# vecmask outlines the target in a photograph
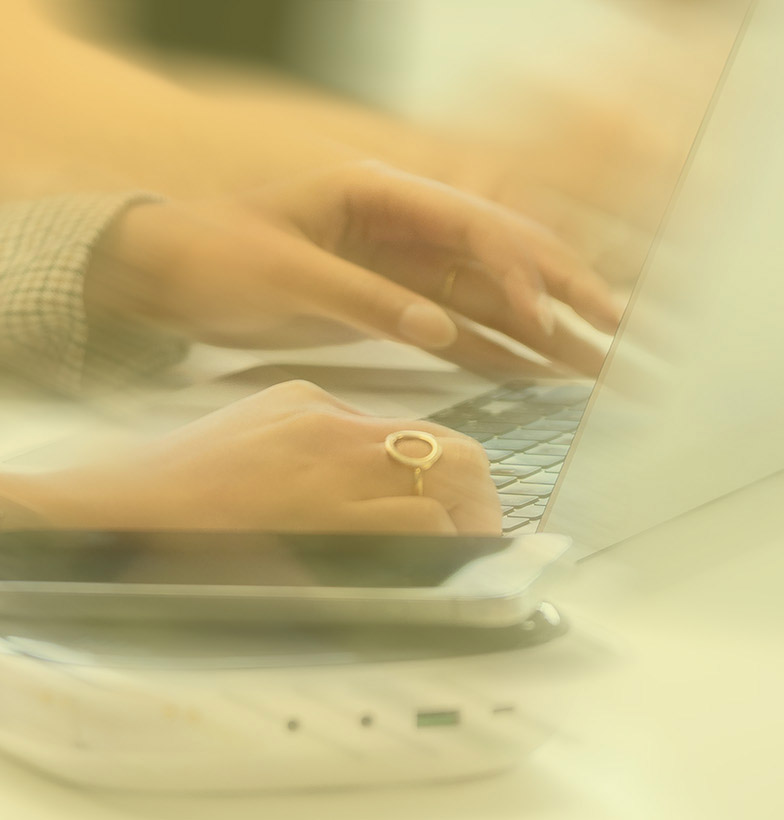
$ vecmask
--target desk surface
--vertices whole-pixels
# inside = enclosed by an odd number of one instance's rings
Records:
[[[784,612],[779,580],[784,576],[784,541],[780,505],[784,492],[784,474],[778,474],[584,561],[554,596],[575,625],[572,633],[532,659],[530,672],[519,684],[555,731],[551,738],[515,770],[504,775],[459,784],[298,795],[210,797],[156,797],[81,791],[49,780],[7,759],[0,759],[3,814],[17,820],[72,817],[82,820],[205,818],[312,817],[314,812],[329,817],[493,819],[497,818],[690,818],[779,818],[784,816],[784,795],[780,786],[780,764],[784,757],[784,661],[781,650]],[[587,655],[602,662],[584,663]]]

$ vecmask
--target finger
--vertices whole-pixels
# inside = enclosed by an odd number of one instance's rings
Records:
[[[606,284],[552,234],[543,227],[514,212],[475,196],[395,170],[387,169],[372,174],[358,175],[349,188],[347,195],[353,218],[364,225],[367,235],[386,241],[415,240],[426,241],[464,254],[488,267],[505,286],[523,318],[536,320],[546,333],[552,326],[552,316],[546,297],[547,289],[590,321],[614,327],[619,319],[618,309]]]
[[[386,450],[385,441],[389,435],[403,431],[427,433],[436,439],[441,449],[441,456],[421,474],[425,496],[436,497],[432,491],[436,487],[445,487],[442,474],[453,472],[459,474],[461,491],[471,495],[474,491],[482,488],[489,475],[488,459],[478,443],[461,433],[430,421],[395,418],[346,420],[346,424],[333,424],[334,434],[322,441],[320,451],[324,457],[341,460],[352,465],[346,480],[350,483],[349,497],[364,500],[382,497],[406,497],[416,493],[415,468],[399,461]],[[407,457],[424,457],[430,454],[432,445],[413,436],[397,442],[395,449]],[[443,493],[437,499],[450,508],[462,499],[457,495],[448,496]]]
[[[496,275],[478,263],[456,255],[454,251],[417,242],[409,243],[395,243],[374,245],[370,253],[355,261],[444,306],[489,327],[495,327],[501,313],[508,309],[508,299],[503,286]]]
[[[500,504],[495,486],[490,477],[487,455],[481,445],[469,437],[431,423],[385,420],[378,430],[386,435],[403,430],[423,430],[436,436],[442,448],[441,455],[430,468],[423,470],[421,477],[424,497],[433,498],[445,508],[460,531],[485,532],[501,532]],[[381,469],[375,468],[375,481],[365,485],[366,498],[381,496],[409,496],[415,493],[415,471],[411,466],[395,460],[394,456],[386,453],[386,462]],[[427,456],[430,451],[429,444],[409,439],[399,442],[396,448],[406,456]]]
[[[565,376],[569,373],[560,369],[558,365],[541,359],[534,360],[535,353],[526,350],[514,351],[503,340],[495,341],[489,337],[486,330],[459,316],[453,316],[459,332],[456,342],[448,348],[437,352],[438,357],[458,365],[467,370],[483,377],[500,382],[518,378],[552,377],[560,375]]]
[[[460,317],[454,317],[458,328],[458,339],[450,348],[436,353],[438,357],[458,365],[473,373],[499,382],[522,377],[568,377],[578,373],[596,379],[606,357],[605,349],[595,342],[582,337],[561,320],[557,319],[554,333],[543,343],[538,343],[547,350],[539,350],[532,343],[518,351],[509,346],[488,338],[487,331]],[[547,359],[537,361],[525,357],[546,353]]]
[[[456,534],[457,527],[444,507],[437,501],[431,498],[410,496],[412,497],[389,497],[353,502],[347,505],[345,519],[352,531],[375,532],[437,534]]]
[[[599,340],[586,337],[568,319],[557,316],[552,334],[538,334],[534,328],[525,334],[524,343],[553,362],[564,365],[576,372],[594,378],[598,376],[606,356],[606,346]]]
[[[292,261],[287,271],[290,282],[298,279],[306,305],[314,314],[341,321],[372,335],[381,334],[393,339],[415,344],[427,349],[440,349],[451,345],[458,334],[453,321],[442,307],[421,295],[385,277],[303,242],[299,242],[300,252]]]
[[[569,305],[580,315],[599,329],[612,334],[617,328],[623,309],[605,281],[596,273],[570,248],[541,226],[531,225],[531,234],[538,234],[534,253],[538,267],[546,284],[549,294]]]
[[[481,292],[481,297],[473,300],[477,308],[472,312],[479,315],[478,324],[450,312],[458,330],[457,340],[448,348],[437,354],[482,374],[481,367],[488,366],[488,376],[495,372],[502,377],[506,371],[513,378],[518,372],[553,376],[553,368],[564,367],[568,370],[595,377],[601,368],[606,354],[606,348],[595,339],[581,334],[578,320],[573,321],[554,313],[551,327],[546,332],[538,325],[521,322],[515,306],[487,280],[487,272],[473,266],[453,268],[456,273],[451,290],[452,301],[456,306],[466,304],[474,292]],[[538,365],[525,358],[531,351],[549,361],[549,367],[544,361]],[[528,350],[514,352],[515,343],[522,345]],[[493,340],[493,329],[504,335]]]
[[[424,494],[437,499],[446,509],[460,532],[481,532],[501,534],[501,508],[497,491],[490,477],[488,459],[483,447],[477,442],[465,436],[445,441],[443,463],[437,463],[431,471],[432,475],[425,478]]]
[[[207,420],[219,416],[223,421],[233,416],[239,423],[248,424],[253,430],[261,421],[268,424],[289,417],[293,414],[316,413],[328,413],[349,416],[358,420],[369,418],[366,412],[340,399],[307,380],[293,379],[272,386],[239,400],[205,417]]]
[[[574,324],[554,315],[550,332],[546,332],[536,323],[521,321],[520,313],[496,277],[482,265],[455,260],[454,255],[442,249],[424,247],[418,242],[376,250],[372,259],[373,268],[413,289],[422,290],[430,297],[448,302],[451,316],[457,328],[457,337],[453,344],[437,353],[440,357],[492,378],[507,378],[538,371],[544,376],[546,364],[534,365],[523,351],[513,352],[504,339],[493,340],[485,328],[496,330],[548,359],[553,365],[592,376],[598,373],[604,358],[604,348],[595,341],[581,336]],[[434,270],[440,272],[440,277],[432,276]],[[552,369],[546,375],[553,376]]]
[[[358,501],[369,501],[386,498],[432,499],[443,507],[460,530],[482,532],[500,532],[500,505],[495,486],[490,477],[487,457],[481,445],[467,436],[433,423],[406,419],[353,419],[332,417],[328,420],[321,417],[317,426],[307,425],[314,437],[309,449],[318,449],[320,457],[331,463],[344,465],[340,496]],[[441,448],[441,456],[421,470],[421,483],[417,482],[415,466],[400,461],[385,448],[385,438],[392,433],[409,430],[426,432],[435,436]],[[432,445],[413,436],[397,443],[397,450],[409,457],[424,457],[430,454]],[[337,510],[338,524],[346,518]],[[423,489],[423,495],[418,495],[418,486]],[[409,523],[402,525],[405,529],[411,528]]]
[[[478,261],[492,270],[498,282],[505,288],[509,282],[518,296],[517,310],[522,321],[539,324],[545,332],[551,325],[551,313],[544,284],[526,248],[518,242],[511,253],[508,247],[510,239],[506,217],[499,222],[498,207],[477,197],[457,191],[439,183],[421,178],[393,169],[383,169],[374,173],[358,175],[348,187],[347,198],[352,221],[360,226],[360,233],[372,243],[418,242],[422,245],[449,250],[454,254]]]
[[[272,404],[284,411],[290,412],[317,411],[326,409],[340,411],[353,416],[368,417],[367,413],[358,407],[341,399],[312,382],[305,379],[291,379],[273,386],[257,394],[257,400],[263,400]]]

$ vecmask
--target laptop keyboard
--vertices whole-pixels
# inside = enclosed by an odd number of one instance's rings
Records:
[[[537,529],[592,390],[591,384],[566,384],[557,386],[518,382],[512,382],[429,416],[430,420],[470,436],[483,444],[489,460],[491,476],[498,490],[503,512],[503,530],[504,534],[532,532]]]

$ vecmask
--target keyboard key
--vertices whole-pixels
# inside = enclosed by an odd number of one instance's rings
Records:
[[[525,521],[521,519],[518,525],[515,524],[513,519],[510,519],[502,525],[502,532],[505,534],[510,534],[519,535],[527,533],[532,533],[536,531],[538,525],[538,521]]]
[[[504,414],[503,416],[493,417],[496,422],[514,424],[514,430],[508,432],[500,435],[504,436],[514,433],[516,429],[525,430],[531,424],[540,420],[547,415],[539,413],[530,415],[516,414]],[[522,438],[522,436],[517,437]]]
[[[563,457],[565,457],[569,449],[568,445],[548,443],[540,443],[526,452],[536,455],[553,455]]]
[[[505,492],[501,492],[498,494],[502,507],[511,507],[514,509],[519,509],[526,506],[528,504],[534,503],[540,500],[538,495],[525,494],[513,494]]]
[[[544,418],[532,423],[526,430],[536,429],[545,430],[550,430],[556,432],[569,432],[573,433],[577,427],[577,422],[573,421],[554,420],[549,418]]]
[[[474,402],[468,408],[473,414],[472,418],[477,418],[483,416],[497,418],[508,414],[510,418],[515,415],[531,417],[536,417],[542,413],[538,408],[532,408],[523,401],[518,401],[500,400],[493,395],[485,396]]]
[[[517,425],[510,423],[495,422],[487,419],[475,419],[477,420],[464,421],[457,425],[455,425],[453,429],[470,435],[475,432],[497,434],[503,434],[515,429]]]
[[[483,443],[485,447],[491,449],[510,449],[516,452],[521,452],[543,443],[534,439],[526,439],[522,438],[522,431],[519,438],[516,437],[518,431],[513,431],[501,437],[495,437]]]
[[[490,470],[491,476],[512,476],[516,478],[525,478],[540,472],[541,468],[537,466],[533,465],[526,466],[522,465],[512,465],[504,462],[502,463],[494,463],[490,465]]]
[[[527,401],[539,404],[564,405],[574,405],[578,403],[587,401],[592,389],[591,385],[572,384],[567,385],[560,385],[554,388],[549,388],[543,393],[526,397]]]
[[[509,519],[503,522],[502,529],[503,534],[508,534],[520,531],[528,525],[530,526],[534,524],[528,519],[522,518],[524,519]]]
[[[528,478],[528,477],[520,479],[521,483],[526,485],[530,483],[554,485],[556,483],[560,470],[555,473],[545,472],[541,472]]]
[[[550,439],[550,444],[563,444],[567,445],[571,444],[574,438],[574,433],[562,433],[555,438]]]
[[[528,452],[522,453],[511,453],[504,459],[493,459],[501,462],[501,467],[510,464],[514,464],[526,466],[537,466],[540,468],[550,467],[563,461],[563,456],[547,455],[533,455]]]
[[[538,504],[534,504],[525,507],[519,510],[513,510],[507,514],[509,519],[513,519],[528,518],[526,519],[537,521],[541,519],[545,511],[546,507]]]
[[[477,413],[481,413],[485,415],[494,415],[520,407],[519,403],[498,400],[495,394],[491,394],[483,396],[483,400],[479,400],[473,403],[473,408]]]
[[[477,413],[471,410],[464,412],[460,407],[453,407],[433,414],[428,417],[429,419],[448,426],[454,426],[463,423],[477,420]]]
[[[557,420],[574,421],[579,422],[581,419],[584,411],[581,409],[564,409],[556,413],[548,415],[547,418]]]
[[[486,449],[485,451],[489,461],[492,462],[502,462],[503,460],[516,455],[512,450],[504,450]]]
[[[519,386],[510,386],[497,392],[495,397],[500,400],[514,402],[524,401],[529,397],[536,394],[536,387],[532,385],[521,385]]]
[[[557,436],[562,435],[563,431],[542,430],[529,425],[509,432],[503,435],[503,440],[512,440],[510,439],[541,442],[546,442],[551,440]],[[541,423],[542,419],[540,419],[536,422],[530,424],[537,424]]]
[[[477,432],[469,432],[464,434],[474,439],[480,443],[484,444],[486,441],[495,435],[491,433]]]
[[[504,488],[502,493],[499,494],[505,499],[508,497],[512,497],[517,499],[514,503],[510,502],[513,509],[519,509],[524,506],[529,504],[542,503],[542,499],[538,495],[528,494],[524,492],[523,488]]]
[[[512,535],[535,532],[542,517],[591,391],[591,387],[584,385],[542,385],[521,381],[508,384],[434,414],[430,419],[467,435],[482,443],[490,463],[491,478],[497,490],[503,518],[503,533]]]
[[[520,485],[515,485],[516,490],[519,486],[521,492],[529,495],[533,495],[541,497],[546,497],[552,494],[553,486],[544,482],[533,482],[521,481]],[[511,494],[506,494],[505,498],[514,498],[515,496]]]

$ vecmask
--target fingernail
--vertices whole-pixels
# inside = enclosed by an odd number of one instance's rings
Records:
[[[551,300],[548,294],[543,292],[539,296],[537,300],[537,311],[540,323],[545,332],[548,336],[552,336],[554,332],[556,321],[552,306]]]
[[[595,312],[586,317],[590,323],[599,329],[607,333],[611,334],[615,333],[622,318],[627,302],[619,297],[614,296],[607,303],[604,310],[601,313]]]
[[[457,337],[457,328],[455,324],[443,310],[435,305],[424,303],[416,303],[408,306],[403,312],[400,318],[398,329],[401,336],[417,345],[425,348],[438,349],[447,347],[454,343]]]
[[[617,332],[619,321],[619,319],[609,318],[606,316],[594,316],[588,320],[594,327],[606,334],[613,335]]]
[[[611,315],[616,327],[620,322],[625,312],[627,306],[628,300],[627,298],[614,293],[612,297]]]

